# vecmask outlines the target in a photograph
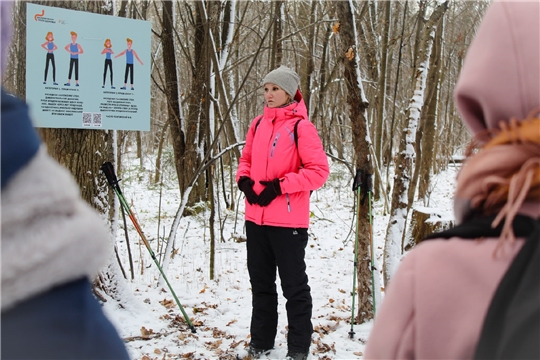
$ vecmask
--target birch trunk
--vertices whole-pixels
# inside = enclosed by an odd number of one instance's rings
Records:
[[[431,172],[434,168],[433,163],[438,153],[434,151],[435,147],[435,136],[437,129],[437,119],[439,99],[439,94],[441,74],[441,49],[443,41],[443,21],[441,21],[438,27],[436,37],[436,45],[433,65],[433,85],[435,88],[428,105],[424,125],[423,140],[421,144],[422,161],[419,165],[419,169],[418,198],[424,200],[424,204],[427,206],[431,176]]]
[[[437,7],[428,20],[423,30],[418,52],[417,69],[415,73],[414,90],[407,112],[406,123],[401,136],[399,150],[395,163],[395,172],[390,215],[386,234],[383,269],[384,283],[386,288],[399,263],[402,252],[402,240],[405,229],[408,212],[408,193],[415,154],[414,147],[417,127],[424,101],[424,95],[431,51],[435,32],[434,28],[446,11],[448,3],[446,2]]]

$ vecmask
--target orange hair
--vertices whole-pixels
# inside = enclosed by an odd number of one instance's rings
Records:
[[[77,33],[73,31],[70,32],[70,33],[73,37],[73,35],[77,36]]]
[[[112,47],[112,43],[111,43],[110,39],[106,39],[104,43],[104,46],[107,47],[107,41],[108,43],[109,41],[109,45],[108,47]]]
[[[126,42],[131,42],[132,43],[133,42],[132,39],[128,38],[127,37]]]
[[[49,31],[48,33],[47,31],[47,34],[45,38],[45,40],[49,41],[48,36],[51,35],[53,37],[51,41],[55,41],[54,40],[53,32]]]

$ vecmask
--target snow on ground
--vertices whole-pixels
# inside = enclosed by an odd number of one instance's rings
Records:
[[[182,219],[175,243],[176,252],[167,271],[167,276],[182,305],[198,331],[193,335],[186,325],[181,312],[167,287],[158,286],[159,272],[131,223],[127,223],[134,266],[134,280],[128,280],[120,291],[121,305],[110,299],[103,307],[125,341],[131,357],[136,360],[165,359],[234,359],[236,355],[244,353],[249,340],[251,305],[250,283],[247,271],[245,242],[236,242],[243,233],[243,200],[242,196],[238,212],[226,210],[223,203],[216,219],[215,278],[210,280],[209,260],[210,256],[209,210]],[[351,176],[343,165],[332,163],[330,178],[323,188],[312,194],[310,238],[306,252],[307,271],[313,299],[313,333],[310,359],[356,359],[361,357],[373,322],[354,326],[355,335],[353,339],[349,338],[353,281],[354,232],[351,232],[354,196],[352,189]],[[146,164],[144,171],[137,166],[138,160],[131,159],[128,167],[121,176],[120,185],[156,255],[164,245],[158,243],[158,221],[159,217],[159,237],[168,236],[180,199],[172,174],[164,174],[167,179],[162,187],[151,185],[149,179],[153,174],[153,164]],[[439,175],[428,205],[446,217],[451,217],[451,202],[456,169],[451,168]],[[373,207],[374,223],[374,238],[378,263],[382,265],[382,255],[387,217],[384,213],[382,203],[376,202]],[[274,350],[268,355],[268,359],[283,359],[286,354],[286,321],[285,300],[280,293],[278,330]],[[125,236],[121,225],[116,238],[122,265],[129,278],[129,266]],[[217,219],[224,223],[223,242],[219,239],[220,231]]]

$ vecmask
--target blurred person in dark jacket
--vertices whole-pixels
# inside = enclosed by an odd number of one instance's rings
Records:
[[[1,341],[1,359],[130,359],[127,350],[116,330],[103,312],[91,289],[91,280],[105,263],[112,249],[106,225],[97,213],[79,197],[79,189],[70,173],[48,155],[33,126],[25,103],[13,96],[8,94],[2,88],[1,97]],[[2,73],[5,67],[6,55],[11,35],[11,2],[2,1],[0,5],[1,27],[1,55]]]

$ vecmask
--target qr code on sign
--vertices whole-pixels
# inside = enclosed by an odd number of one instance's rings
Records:
[[[86,127],[92,126],[92,113],[87,112],[83,112],[83,121],[82,125]]]
[[[96,127],[101,127],[102,125],[102,114],[100,113],[93,113],[93,126]]]

